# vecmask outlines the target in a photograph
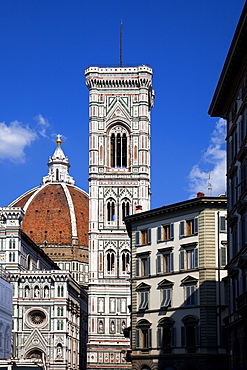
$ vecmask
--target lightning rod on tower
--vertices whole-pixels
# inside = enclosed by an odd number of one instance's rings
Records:
[[[122,21],[120,24],[120,67],[122,67]]]

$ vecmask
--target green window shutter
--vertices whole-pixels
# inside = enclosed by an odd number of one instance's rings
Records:
[[[162,226],[158,226],[157,229],[157,242],[160,242],[162,239]]]
[[[149,349],[152,349],[152,330],[150,327],[148,330],[148,345]]]
[[[147,230],[148,234],[148,244],[151,243],[151,230],[153,229],[150,228]]]
[[[185,268],[185,262],[184,264],[185,260],[184,262],[185,253],[184,250],[181,250],[180,253],[179,258],[180,256],[180,270],[184,270]]]
[[[191,305],[191,286],[187,286],[185,287],[186,293],[186,305],[189,306]]]
[[[220,232],[226,232],[226,217],[224,216],[220,216]]]
[[[136,245],[139,246],[140,244],[140,231],[136,231]]]
[[[200,327],[198,324],[195,329],[195,342],[196,346],[200,346]]]
[[[182,326],[181,329],[181,346],[184,347],[186,346],[186,327]]]
[[[174,270],[174,253],[170,253],[170,272],[173,272]]]
[[[140,329],[136,329],[136,348],[140,348],[140,340],[141,334],[140,336],[141,332],[140,334]]]
[[[194,268],[198,268],[198,248],[195,248],[194,251]]]
[[[222,246],[220,249],[220,264],[223,268],[227,263],[227,250],[225,246]]]
[[[198,218],[195,218],[194,221],[194,234],[198,234]]]
[[[176,329],[177,328],[173,327],[171,329],[171,345],[172,347],[176,347]]]
[[[161,273],[161,260],[162,256],[159,254],[157,255],[156,264],[156,271],[157,275],[159,273]]]
[[[144,309],[148,309],[148,301],[149,293],[150,292],[146,291],[144,293],[144,300],[145,304],[144,305]]]
[[[181,221],[180,224],[180,237],[183,237],[184,235],[184,221]]]
[[[136,276],[139,277],[140,276],[139,265],[139,261],[140,263],[138,256],[136,259]]]
[[[151,256],[147,257],[147,262],[146,266],[147,270],[147,275],[150,275],[150,257]]]
[[[170,239],[173,239],[174,237],[174,225],[172,222],[170,225]]]
[[[189,287],[190,289],[190,295],[189,299],[190,301],[190,305],[196,305],[197,301],[196,297],[197,291],[196,293],[196,288],[194,285]]]
[[[163,329],[162,327],[158,327],[157,330],[157,348],[161,348],[162,346]]]

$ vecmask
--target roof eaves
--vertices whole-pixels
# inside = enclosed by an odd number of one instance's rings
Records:
[[[232,89],[232,86],[238,77],[242,69],[243,64],[246,64],[247,58],[247,52],[246,48],[247,38],[247,3],[245,3],[244,7],[242,12],[235,32],[223,67],[222,71],[211,102],[208,112],[210,116],[215,117],[221,117],[225,118],[226,111],[223,110],[227,101],[229,101],[229,93]]]

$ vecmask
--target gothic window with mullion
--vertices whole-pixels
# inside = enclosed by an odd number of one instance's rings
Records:
[[[128,134],[126,129],[119,125],[116,125],[112,130],[110,136],[110,167],[113,168],[125,168],[127,167],[128,155],[127,157],[128,147]]]
[[[106,205],[107,221],[109,223],[114,223],[116,220],[116,204],[114,199],[113,198],[109,198],[111,199],[108,199]]]
[[[106,273],[110,275],[114,275],[116,273],[115,268],[116,256],[115,252],[111,249],[106,252]]]
[[[130,201],[126,198],[122,200],[121,207],[121,215],[122,215],[121,219],[122,223],[124,223],[125,217],[130,215]]]
[[[128,274],[130,271],[130,252],[128,250],[124,250],[123,252],[122,250],[121,257],[121,270],[122,274]]]

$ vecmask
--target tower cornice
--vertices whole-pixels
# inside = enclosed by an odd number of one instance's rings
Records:
[[[97,67],[90,67],[85,70],[86,84],[89,89],[96,88],[116,89],[123,88],[127,89],[140,88],[148,88],[151,86],[152,74],[152,69],[145,65],[134,67],[111,67],[107,68]]]

